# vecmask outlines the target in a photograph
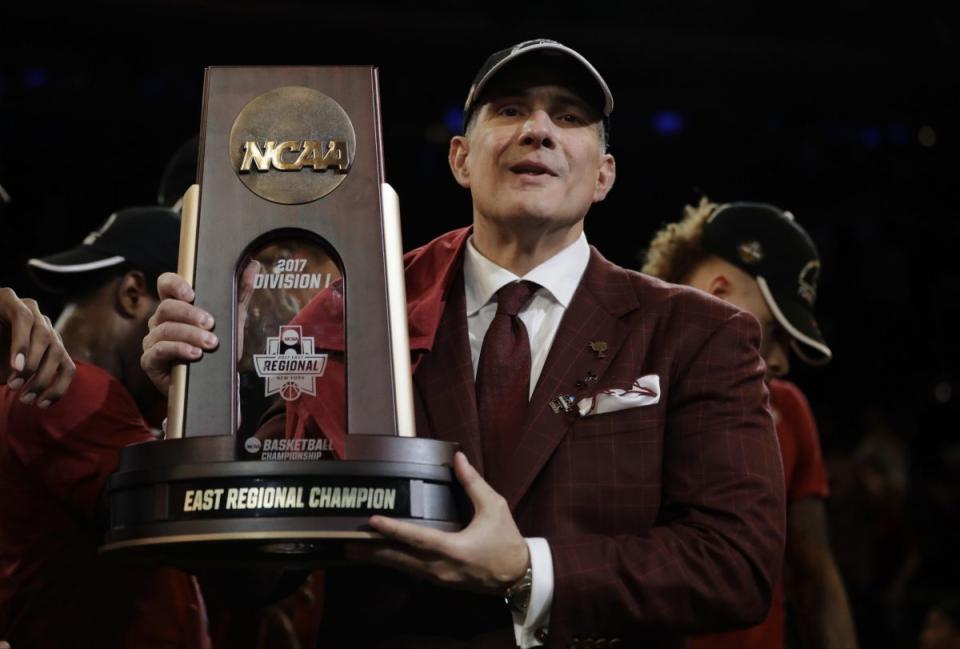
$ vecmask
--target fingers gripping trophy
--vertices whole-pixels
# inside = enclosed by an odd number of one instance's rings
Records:
[[[384,181],[377,72],[373,67],[212,68],[206,71],[198,177],[183,199],[179,270],[160,278],[161,302],[144,345],[144,367],[169,400],[165,440],[126,448],[108,487],[110,522],[102,552],[171,562],[188,566],[282,561],[309,564],[338,558],[344,540],[378,538],[367,523],[372,514],[384,515],[447,531],[460,530],[462,517],[451,471],[456,444],[416,437],[397,196]]]

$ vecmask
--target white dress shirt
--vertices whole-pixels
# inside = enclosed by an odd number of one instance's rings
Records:
[[[528,398],[532,396],[562,318],[581,280],[589,260],[590,252],[585,236],[582,232],[580,237],[566,248],[521,277],[485,258],[474,248],[472,235],[466,246],[464,260],[465,299],[469,341],[474,374],[476,375],[483,339],[497,311],[496,292],[508,283],[524,280],[529,280],[541,286],[518,315],[526,328],[531,347],[531,372]],[[536,629],[548,627],[554,587],[552,557],[548,542],[542,538],[526,538],[530,553],[533,582],[528,610],[524,616],[514,613],[514,625],[517,643],[522,649],[542,645],[535,637]]]

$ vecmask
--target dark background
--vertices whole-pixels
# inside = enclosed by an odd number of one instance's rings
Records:
[[[453,182],[446,164],[447,141],[459,127],[460,109],[473,74],[490,52],[531,37],[552,37],[580,50],[603,72],[616,98],[610,146],[618,161],[618,182],[611,194],[587,219],[588,238],[609,258],[630,268],[655,230],[704,193],[716,200],[760,200],[788,208],[811,233],[824,257],[818,317],[836,358],[827,369],[794,368],[793,377],[809,396],[818,417],[835,490],[831,516],[836,552],[854,600],[863,642],[911,644],[925,609],[956,589],[960,448],[956,420],[960,313],[958,143],[960,23],[937,4],[913,1],[888,10],[862,0],[844,0],[823,5],[728,2],[470,3],[454,0],[403,4],[356,0],[347,4],[295,2],[88,2],[54,8],[36,3],[6,3],[0,15],[0,183],[12,197],[0,221],[0,282],[25,295],[37,293],[22,271],[25,259],[74,245],[118,207],[155,202],[166,160],[199,128],[203,70],[206,65],[279,64],[376,64],[380,67],[387,178],[400,194],[407,249],[471,220],[468,195]],[[55,298],[39,296],[50,314],[59,308]]]

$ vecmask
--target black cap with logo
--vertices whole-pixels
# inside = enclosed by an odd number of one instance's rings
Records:
[[[719,206],[704,225],[701,242],[704,250],[722,258],[755,277],[768,307],[782,327],[793,337],[793,349],[801,359],[811,364],[825,364],[833,356],[813,316],[820,270],[820,260],[815,244],[790,213],[768,204],[739,202]]]
[[[605,81],[593,65],[583,56],[571,48],[551,39],[532,39],[493,53],[485,62],[476,75],[470,88],[464,107],[463,126],[466,127],[479,103],[484,90],[495,76],[510,64],[520,58],[527,60],[534,55],[543,57],[546,65],[556,65],[560,63],[574,63],[574,69],[582,73],[595,88],[597,92],[584,99],[592,103],[602,116],[605,126],[609,131],[609,117],[612,112],[614,103],[610,89]]]
[[[102,226],[87,236],[81,244],[71,249],[39,258],[28,259],[27,265],[37,282],[45,289],[59,292],[81,275],[121,265],[140,270],[148,274],[158,274],[176,269],[178,255],[180,221],[178,213],[172,209],[160,206],[127,207],[111,214]]]

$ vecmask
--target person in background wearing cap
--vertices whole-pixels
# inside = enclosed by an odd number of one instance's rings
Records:
[[[391,542],[355,550],[355,555],[415,576],[358,568],[329,571],[324,640],[332,646],[632,646],[677,641],[681,632],[756,624],[766,613],[783,554],[783,479],[775,434],[766,406],[759,330],[754,319],[697,291],[662,283],[611,264],[586,243],[582,222],[591,205],[604,199],[615,181],[615,161],[605,148],[613,97],[597,70],[578,53],[551,40],[534,40],[493,54],[477,75],[465,105],[465,134],[452,139],[448,158],[455,180],[472,195],[473,227],[447,233],[404,257],[418,434],[460,442],[453,468],[476,512],[463,532],[447,533],[376,516],[369,525]],[[344,437],[343,341],[326,335],[322,323],[342,316],[342,290],[336,285],[318,295],[293,321],[330,354],[316,397],[294,401],[287,411],[287,434],[323,433],[339,453]],[[165,390],[172,363],[196,361],[217,343],[203,339],[213,325],[210,314],[185,302],[194,299],[189,286],[172,274],[160,278],[161,303],[144,344],[143,366]]]
[[[160,207],[120,209],[75,249],[29,261],[27,266],[41,286],[64,293],[66,305],[55,326],[76,366],[75,378],[61,400],[43,409],[26,406],[9,387],[0,387],[0,637],[15,647],[208,647],[202,601],[194,578],[174,569],[105,564],[96,557],[102,534],[100,494],[123,446],[155,439],[162,398],[139,367],[142,337],[159,300],[153,287],[159,274],[176,266],[180,222],[175,211]]]
[[[804,648],[855,647],[857,643],[847,596],[829,546],[825,520],[824,498],[828,495],[828,484],[814,419],[806,399],[796,386],[779,378],[788,373],[790,350],[809,364],[825,364],[832,355],[812,314],[821,264],[814,243],[791,214],[765,204],[743,202],[717,205],[704,198],[697,207],[687,206],[682,221],[667,226],[655,235],[647,253],[643,272],[670,282],[693,286],[741,308],[757,318],[763,331],[762,354],[767,364],[766,377],[783,461],[787,499],[786,567],[789,572],[790,594],[796,605],[798,627]],[[785,646],[785,610],[782,578],[766,619],[756,627],[740,631],[691,637],[690,649],[722,648],[767,649]]]

